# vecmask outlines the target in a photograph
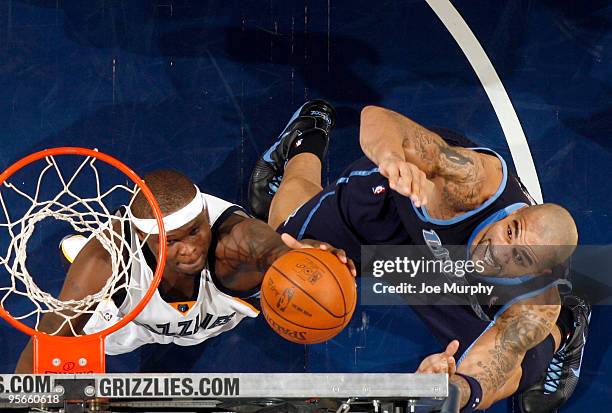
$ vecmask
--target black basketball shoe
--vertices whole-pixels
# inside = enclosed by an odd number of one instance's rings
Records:
[[[564,345],[555,353],[544,378],[541,382],[528,389],[519,396],[520,405],[523,413],[548,413],[553,412],[566,402],[573,393],[578,383],[591,313],[591,306],[584,300],[575,296],[566,296],[563,301],[562,311],[570,311],[573,318],[573,326],[569,326],[570,331]]]
[[[283,176],[285,165],[288,160],[289,152],[292,146],[296,147],[302,144],[302,140],[314,135],[319,140],[322,134],[325,140],[325,146],[321,157],[325,157],[328,148],[330,131],[335,123],[335,110],[328,102],[321,100],[313,100],[305,103],[294,113],[289,122],[274,144],[268,149],[256,163],[250,179],[248,194],[250,209],[254,216],[265,221],[267,220],[271,201],[279,186]]]

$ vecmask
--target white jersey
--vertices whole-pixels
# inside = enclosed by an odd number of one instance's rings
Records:
[[[166,344],[171,343],[185,346],[198,344],[209,338],[216,336],[235,327],[244,317],[255,317],[259,314],[255,308],[243,301],[222,292],[214,285],[208,265],[201,272],[199,290],[196,301],[183,313],[162,299],[157,289],[150,301],[134,320],[119,330],[106,337],[106,354],[113,355],[129,352],[145,344],[154,343]],[[131,230],[131,244],[133,251],[138,257],[131,266],[128,293],[119,309],[111,299],[101,302],[92,316],[85,325],[84,332],[90,334],[112,326],[123,316],[127,314],[139,303],[151,284],[153,277],[153,270],[147,265],[143,252],[138,246],[135,231]],[[224,212],[230,210],[242,211],[235,205],[214,196],[203,194],[207,205],[211,228]]]

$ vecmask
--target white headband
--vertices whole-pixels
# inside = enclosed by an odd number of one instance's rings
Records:
[[[192,201],[182,208],[168,215],[163,217],[164,228],[168,232],[179,228],[194,220],[206,207],[204,198],[196,186],[196,195]],[[141,231],[148,234],[158,234],[159,231],[156,219],[144,219],[134,217],[130,209],[128,207],[128,214],[133,225]]]

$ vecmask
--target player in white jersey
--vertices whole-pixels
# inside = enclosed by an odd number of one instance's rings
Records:
[[[247,302],[223,292],[216,286],[211,274],[209,261],[199,274],[198,288],[191,300],[182,300],[180,296],[176,302],[171,296],[164,299],[160,293],[154,294],[148,304],[138,315],[132,323],[110,335],[106,339],[106,354],[111,355],[125,353],[149,343],[188,345],[196,344],[233,328],[245,317],[256,317],[259,311]],[[139,257],[131,266],[129,285],[130,294],[125,296],[121,303],[116,304],[114,300],[103,301],[84,327],[84,332],[90,334],[107,328],[116,323],[119,316],[127,314],[141,301],[153,279],[153,269],[155,264],[139,246],[133,223],[132,225],[130,246]],[[194,201],[197,209],[201,209],[201,205],[206,205],[213,241],[219,225],[233,213],[241,213],[243,209],[236,205],[210,195],[198,193]]]
[[[233,328],[245,317],[257,317],[258,311],[244,300],[257,294],[263,275],[273,261],[291,249],[315,246],[330,250],[355,273],[355,267],[343,251],[315,241],[297,241],[285,233],[282,237],[264,222],[250,218],[241,207],[203,193],[183,174],[170,170],[158,170],[145,176],[145,180],[160,205],[167,234],[166,260],[163,277],[157,290],[143,311],[129,325],[106,337],[106,353],[110,355],[124,353],[149,343],[174,343],[180,345],[194,345]],[[115,294],[112,299],[101,303],[94,316],[82,315],[72,324],[77,332],[91,333],[106,328],[137,305],[153,278],[153,270],[156,266],[157,237],[148,237],[142,249],[137,248],[138,259],[132,264],[129,274],[129,294]],[[92,237],[79,252],[69,270],[59,297],[63,300],[80,299],[101,289],[112,273],[110,256],[97,239]],[[132,248],[148,234],[156,234],[157,226],[148,202],[139,193],[129,209],[130,222],[126,232]],[[31,340],[22,353],[15,373],[29,373],[32,369]],[[48,313],[41,321],[40,330],[45,331],[56,331],[62,323],[62,318]],[[63,326],[58,335],[72,335],[70,327]]]

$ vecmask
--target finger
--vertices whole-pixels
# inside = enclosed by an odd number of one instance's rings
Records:
[[[347,264],[348,260],[348,259],[344,250],[340,249],[335,249],[332,251],[336,256],[343,264]]]
[[[448,369],[447,373],[451,376],[455,374],[456,372],[456,363],[454,357],[449,357],[447,360]]]
[[[417,177],[416,181],[417,183],[413,185],[413,190],[415,191],[418,198],[417,202],[419,207],[425,205],[427,202],[427,195],[428,191],[426,186],[428,181],[426,174],[424,172],[417,168],[415,174]]]
[[[424,206],[428,204],[428,199],[427,195],[422,193],[420,198],[420,202],[421,206]]]
[[[443,353],[436,353],[438,354],[433,354],[423,359],[418,368],[417,373],[444,373],[448,371],[450,366],[448,364],[446,357],[444,357]]]
[[[422,189],[422,195],[421,204],[423,205],[427,204],[430,198],[433,194],[434,188],[435,188],[435,184],[430,180],[426,177],[425,177]]]
[[[400,176],[400,172],[396,164],[392,164],[388,169],[388,178],[392,181],[397,183],[398,180]]]
[[[417,368],[416,373],[431,373],[433,369],[433,365],[432,360],[434,356],[435,355],[431,355],[424,358],[419,365],[418,370]]]
[[[457,340],[452,340],[447,346],[444,352],[444,354],[448,357],[453,357],[458,350],[459,348],[459,341]]]
[[[396,190],[397,192],[397,189],[400,184],[400,182],[401,178],[399,176],[395,176],[391,178],[389,178],[389,185],[392,190]]]
[[[390,163],[385,163],[383,167],[381,168],[380,169],[381,174],[389,179],[390,182],[396,182],[399,177],[399,171],[396,164],[394,163],[388,164]]]
[[[304,248],[308,246],[300,242],[288,233],[284,233],[282,234],[281,235],[281,239],[289,248],[294,249]]]
[[[325,243],[321,243],[319,246],[320,249],[325,251],[329,249],[329,245]]]
[[[348,258],[345,251],[340,249],[338,249],[333,252],[337,255],[335,256],[341,259],[339,260],[343,263],[341,264],[347,264],[348,262]]]
[[[423,174],[417,167],[413,167],[411,172],[413,177],[411,188],[411,199],[417,208],[421,206],[422,179]]]
[[[400,174],[401,178],[398,187],[399,188],[395,190],[405,196],[410,196],[412,193],[412,183],[413,177],[410,169],[408,164],[402,164],[400,168]]]
[[[405,196],[410,197],[412,193],[411,190],[411,186],[412,180],[410,176],[404,176],[400,177],[395,188],[393,188],[395,191]]]
[[[441,359],[438,365],[439,367],[438,372],[441,373],[447,373],[449,369],[449,367],[446,359]]]
[[[347,265],[353,277],[356,277],[357,275],[356,266],[352,259],[348,259]]]
[[[420,373],[429,374],[433,373],[433,367],[431,363],[426,358],[420,365],[416,372],[416,373]]]
[[[379,166],[379,173],[384,176],[384,177],[389,178],[389,174],[387,170],[387,167],[388,169],[387,163],[380,163]]]

